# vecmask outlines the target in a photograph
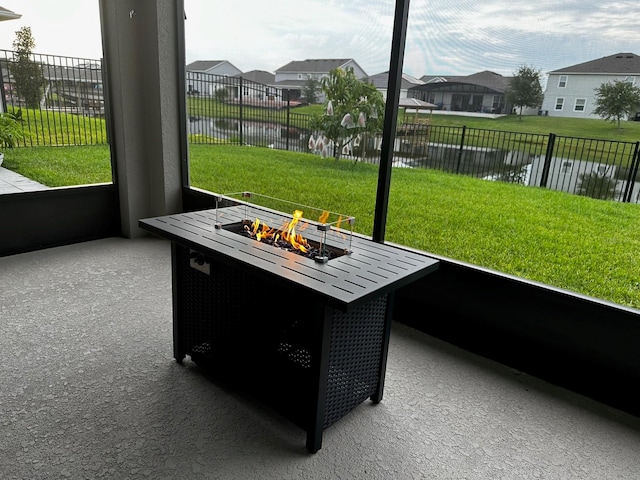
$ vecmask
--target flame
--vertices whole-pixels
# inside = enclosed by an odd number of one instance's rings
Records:
[[[325,223],[326,223],[329,217],[329,212],[327,211],[323,211],[323,212],[319,218],[319,222],[324,224]]]
[[[281,240],[291,245],[291,247],[304,253],[308,252],[310,247],[306,239],[300,234],[296,233],[295,228],[302,216],[303,212],[299,210],[295,210],[291,221],[285,222],[279,230],[270,227],[266,224],[257,219],[252,223],[250,229],[246,228],[255,239],[259,241],[265,240],[271,240],[275,243]],[[306,228],[307,224],[301,224],[301,229]]]

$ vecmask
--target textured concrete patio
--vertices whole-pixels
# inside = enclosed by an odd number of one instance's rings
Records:
[[[0,194],[18,193],[45,190],[50,188],[46,186],[0,166]]]
[[[384,400],[378,406],[366,402],[324,432],[323,447],[315,456],[306,452],[304,432],[260,404],[214,381],[206,372],[188,360],[181,366],[172,359],[170,248],[167,242],[153,238],[133,240],[114,238],[0,258],[0,350],[5,355],[0,372],[0,479],[316,479],[640,479],[640,419],[633,417],[466,352],[397,323],[393,326]]]

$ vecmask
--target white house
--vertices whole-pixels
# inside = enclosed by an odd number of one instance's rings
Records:
[[[312,79],[319,81],[328,76],[331,71],[337,68],[346,70],[352,68],[356,77],[360,79],[367,77],[367,73],[361,68],[355,60],[351,59],[308,59],[300,61],[293,61],[281,67],[275,71],[275,77],[276,85],[280,88],[290,90],[291,99],[301,98],[302,91],[307,80]]]
[[[584,118],[601,118],[592,113],[595,107],[595,89],[604,83],[615,81],[627,81],[640,87],[640,56],[633,53],[618,53],[613,55],[563,68],[549,72],[542,109],[549,116]]]
[[[226,60],[201,60],[192,62],[186,66],[187,93],[213,96],[218,89],[225,89],[229,88],[225,80],[216,77],[232,77],[241,74],[242,71]]]

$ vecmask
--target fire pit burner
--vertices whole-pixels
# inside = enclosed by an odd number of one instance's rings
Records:
[[[319,263],[326,263],[331,259],[349,253],[352,241],[354,217],[324,210],[250,192],[239,192],[216,197],[216,224],[220,227],[264,243],[305,256]],[[243,206],[245,217],[239,226],[234,224],[223,226],[218,217],[219,210],[230,206]],[[224,212],[220,210],[220,219],[224,218]],[[289,216],[282,212],[292,212]],[[328,245],[329,240],[335,245]]]
[[[313,260],[320,263],[325,263],[332,259],[336,258],[349,253],[343,249],[339,249],[327,244],[321,245],[320,243],[313,240],[304,239],[303,248],[295,248],[290,241],[283,239],[283,235],[286,234],[286,230],[268,228],[268,231],[274,230],[271,235],[265,236],[257,235],[255,229],[255,221],[244,220],[241,222],[222,226],[225,230],[233,232],[243,236],[281,249]]]

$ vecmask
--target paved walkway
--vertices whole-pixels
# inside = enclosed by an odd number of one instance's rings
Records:
[[[44,190],[48,189],[49,187],[34,181],[12,171],[2,167],[0,167],[0,194],[5,194],[26,192]]]

